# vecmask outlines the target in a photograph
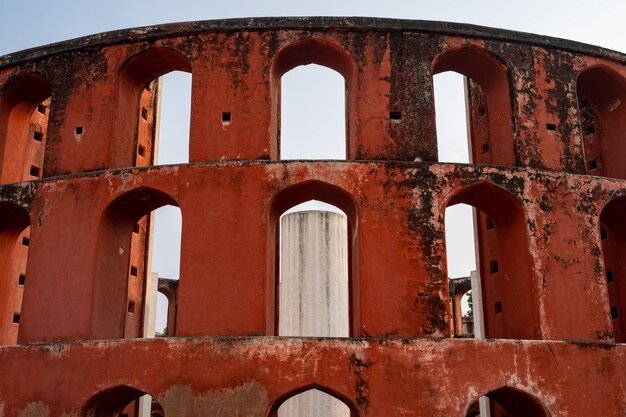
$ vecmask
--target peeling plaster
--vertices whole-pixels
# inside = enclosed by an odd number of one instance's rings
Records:
[[[159,402],[167,415],[182,417],[209,416],[220,417],[230,417],[234,416],[245,417],[264,417],[268,407],[268,397],[265,388],[257,382],[249,382],[233,388],[225,388],[218,390],[206,392],[199,394],[195,393],[191,386],[185,385],[177,385],[170,388],[159,398]]]
[[[50,410],[49,406],[40,401],[36,402],[30,402],[21,410],[17,413],[17,417],[50,417]]]

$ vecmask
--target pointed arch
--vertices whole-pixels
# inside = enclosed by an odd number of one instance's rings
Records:
[[[120,80],[129,83],[136,89],[143,87],[149,81],[171,71],[178,71],[191,72],[191,62],[184,54],[174,49],[163,47],[152,47],[147,50],[142,51],[129,58],[122,67],[120,71]]]
[[[178,280],[163,278],[159,278],[157,291],[167,298],[167,315],[166,326],[167,332],[166,336],[176,334],[176,321],[178,302]]]
[[[520,417],[551,417],[548,411],[536,397],[522,390],[508,386],[504,386],[493,390],[484,395],[488,400],[492,415],[497,416]],[[470,406],[466,412],[466,416],[476,416],[478,399],[476,399]]]
[[[138,399],[147,393],[127,385],[119,385],[101,391],[90,398],[83,407],[82,417],[110,417],[119,416],[124,408],[133,401]]]
[[[52,93],[50,81],[43,75],[35,73],[28,73],[13,78],[0,90],[0,183],[5,184],[40,177],[43,169],[43,163],[44,143],[47,130],[48,109],[42,104],[50,98]],[[39,113],[34,111],[40,109]]]
[[[192,67],[190,59],[180,52],[173,49],[162,47],[152,47],[129,58],[119,71],[118,96],[113,143],[110,156],[111,161],[120,161],[112,166],[144,165],[150,165],[154,164],[155,136],[158,123],[156,119],[158,88],[158,83],[152,81],[172,71],[192,72]],[[138,164],[138,154],[144,162]]]
[[[470,134],[470,161],[474,163],[480,163],[510,166],[516,165],[509,77],[507,66],[492,54],[480,48],[473,46],[464,46],[459,48],[447,51],[437,57],[433,63],[433,75],[448,71],[453,71],[461,74],[468,78],[467,93]]]
[[[139,415],[139,401],[143,396],[144,401],[150,401],[150,415],[165,417],[164,411],[162,407],[157,401],[144,391],[128,385],[118,385],[103,390],[92,396],[85,404],[82,409],[81,417],[116,417],[124,414],[133,415]]]
[[[458,336],[464,336],[473,335],[473,325],[471,331],[467,332],[464,331],[465,323],[462,309],[463,297],[472,292],[471,277],[464,277],[450,280],[449,285],[452,308],[452,323],[454,327],[454,334]]]
[[[620,156],[626,152],[626,78],[607,67],[599,64],[581,72],[577,79],[577,90],[579,109],[579,119],[586,170],[588,174],[624,179],[626,178],[626,168]]]
[[[604,266],[604,270],[607,288],[609,309],[613,326],[615,341],[619,343],[626,341],[626,221],[626,195],[609,201],[603,208],[600,214],[600,235]]]
[[[270,83],[271,105],[270,140],[270,155],[272,159],[280,159],[280,81],[283,74],[300,65],[317,64],[331,69],[342,75],[345,80],[346,86],[346,159],[352,159],[356,153],[355,133],[356,129],[356,102],[357,76],[356,63],[349,53],[339,46],[324,39],[310,38],[295,42],[285,47],[277,53],[272,63]]]
[[[350,417],[360,417],[359,407],[345,395],[337,391],[325,386],[317,384],[308,384],[292,390],[278,397],[270,406],[266,415],[268,417],[275,417],[278,415],[278,411],[283,404],[289,400],[301,394],[315,391],[319,392],[340,402],[348,408]]]
[[[292,207],[307,201],[316,200],[335,206],[344,212],[347,216],[348,248],[348,281],[349,303],[349,327],[351,336],[359,336],[360,322],[358,308],[359,304],[358,255],[358,212],[355,200],[351,194],[336,186],[316,180],[312,180],[290,186],[279,191],[272,199],[269,214],[268,241],[268,273],[267,271],[269,293],[275,295],[269,301],[267,307],[267,334],[273,335],[278,333],[278,294],[279,266],[279,224],[280,216]]]
[[[98,263],[96,271],[92,320],[92,337],[96,339],[112,339],[124,337],[127,312],[136,311],[141,315],[141,309],[127,300],[131,237],[134,229],[139,220],[154,210],[165,205],[179,206],[175,199],[162,191],[146,187],[140,187],[124,193],[113,200],[104,211],[101,217],[98,236]],[[141,278],[142,274],[130,267],[130,274]],[[139,333],[135,332],[134,337],[140,337]]]
[[[476,239],[478,243],[478,256],[482,295],[483,316],[485,327],[485,336],[489,338],[539,339],[538,312],[536,302],[525,215],[520,202],[509,192],[489,182],[482,182],[461,189],[448,200],[447,206],[458,204],[468,204],[481,212],[476,214]]]
[[[30,227],[30,220],[28,212],[22,207],[10,202],[0,202],[0,345],[11,345],[17,342],[18,327],[21,311],[15,307],[21,305],[22,293],[22,288],[25,284],[25,277],[28,252],[28,244],[24,244],[24,237]]]

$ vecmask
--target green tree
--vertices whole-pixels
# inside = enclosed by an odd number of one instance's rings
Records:
[[[472,292],[471,290],[467,292],[467,297],[468,309],[467,316],[469,317],[473,317],[473,303]]]

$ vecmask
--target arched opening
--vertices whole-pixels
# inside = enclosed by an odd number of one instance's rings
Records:
[[[178,300],[178,279],[163,278],[159,278],[158,285],[158,293],[159,301],[157,307],[156,328],[157,336],[172,336],[176,334],[176,320]]]
[[[23,289],[26,284],[26,268],[28,255],[30,222],[29,213],[21,207],[11,203],[1,202],[0,207],[0,330],[0,345],[11,345],[16,344],[21,315]]]
[[[492,391],[471,404],[466,413],[466,417],[549,417],[548,413],[538,400],[532,396],[524,392],[508,387],[503,387]]]
[[[344,337],[349,337],[349,301],[347,216],[338,209],[325,210],[321,207],[313,210],[298,210],[296,206],[280,218],[280,237],[278,295],[278,336]]]
[[[294,68],[281,77],[281,89],[280,156],[281,160],[296,159],[346,159],[345,86],[345,80],[338,72],[322,66],[313,64]]]
[[[191,93],[192,77],[190,73],[179,71],[172,71],[158,78],[158,86],[159,96],[156,111],[152,112],[157,119],[155,128],[157,140],[155,140],[156,147],[153,165],[181,164],[189,163],[189,141],[185,139],[189,137],[191,110]],[[141,116],[139,123],[148,124]],[[138,152],[138,158],[142,156]],[[149,111],[148,120],[151,113]]]
[[[273,278],[269,286],[274,289],[274,302],[268,306],[268,322],[272,328],[268,329],[268,334],[292,336],[343,337],[358,335],[358,295],[357,210],[351,196],[344,191],[331,185],[315,181],[310,181],[283,189],[274,199],[271,207],[269,252],[270,268],[268,276]],[[299,210],[313,205],[314,210]],[[325,203],[333,207],[325,207],[320,203]]]
[[[461,100],[459,85],[452,93],[456,100],[466,103],[466,117],[456,116],[457,135],[462,135],[461,131],[466,124],[469,138],[468,161],[479,164],[493,164],[511,166],[515,166],[515,159],[511,104],[509,92],[509,84],[506,66],[482,50],[472,47],[465,47],[444,53],[436,59],[433,66],[433,75],[451,71],[463,75],[465,79],[465,90]],[[452,151],[460,155],[463,154],[463,136],[459,139],[453,140]],[[438,147],[450,148],[449,144],[441,141],[438,127]],[[436,112],[443,112],[447,110],[438,106]],[[456,82],[460,84],[457,76]]]
[[[157,279],[156,286],[151,289],[153,295],[157,295],[157,291],[166,297],[166,303],[163,297],[158,297],[152,311],[156,319],[151,329],[155,329],[156,335],[171,336],[175,334],[176,307],[178,282],[180,273],[180,262],[182,227],[182,213],[178,207],[170,206],[164,206],[154,210],[153,223],[150,245],[152,254],[151,270]],[[164,335],[162,329],[167,329]]]
[[[475,48],[465,47],[444,54],[435,61],[433,82],[435,98],[438,151],[438,161],[443,162],[468,163],[489,163],[507,165],[515,165],[514,150],[506,68],[487,54]],[[464,203],[446,209],[446,242],[448,265],[451,288],[460,287],[453,282],[461,278],[471,282],[472,271],[476,271],[477,233],[476,227],[479,221],[475,209]],[[462,313],[461,295],[450,293],[453,304],[453,323],[456,336],[474,335],[474,317]],[[480,300],[481,292],[475,281],[472,295]],[[483,326],[481,321],[476,329],[476,337],[483,337]],[[478,320],[482,320],[482,309],[480,305],[476,310]]]
[[[586,169],[588,174],[626,179],[626,170],[621,157],[626,151],[626,79],[604,67],[598,66],[587,69],[578,76],[577,87],[580,125]]]
[[[155,325],[154,329],[156,337],[164,337],[168,336],[169,331],[168,326],[168,318],[169,306],[170,302],[167,296],[161,291],[157,291],[157,305],[156,310]]]
[[[477,213],[472,206],[465,204],[457,204],[447,207],[445,213],[445,236],[447,267],[449,281],[450,297],[452,304],[452,323],[455,336],[460,337],[474,337],[474,323],[472,314],[471,326],[472,332],[464,331],[463,321],[469,321],[463,313],[462,295],[473,289],[480,300],[480,291],[477,280],[472,278],[476,270],[476,225],[474,219]],[[484,337],[482,322],[478,322],[477,338]],[[479,307],[477,318],[482,321],[481,311]]]
[[[462,334],[468,337],[474,337],[473,301],[472,291],[471,289],[466,292],[463,295],[460,302],[461,306],[461,325]]]
[[[135,166],[149,166],[158,163],[183,163],[188,161],[191,77],[182,73],[191,73],[191,64],[188,58],[174,50],[158,47],[154,47],[134,57],[126,63],[121,71],[119,83],[115,145],[112,149],[111,160],[132,161]],[[164,152],[157,162],[157,150],[159,146],[159,127],[163,123],[164,146],[169,152]],[[133,135],[135,139],[133,149],[128,149],[125,145]],[[167,99],[166,108],[162,109],[162,97]],[[173,156],[164,156],[170,152],[174,152]],[[167,110],[167,114],[161,114],[161,110]],[[119,154],[133,151],[130,155]],[[164,79],[162,77],[169,73],[173,73]]]
[[[600,216],[600,232],[607,290],[609,298],[609,306],[614,332],[615,342],[622,343],[626,341],[626,261],[625,257],[626,251],[626,196],[610,201],[603,209]]]
[[[92,337],[98,339],[108,339],[150,336],[150,312],[154,308],[150,304],[156,297],[158,280],[151,271],[151,241],[145,236],[151,236],[150,230],[153,222],[152,211],[164,206],[179,207],[175,200],[163,192],[144,187],[140,187],[124,194],[114,200],[105,211],[101,219],[98,248],[98,267],[96,271],[96,285],[94,293],[94,304]]]
[[[189,162],[189,131],[191,100],[191,63],[183,54],[170,49],[155,47],[132,58],[121,71],[119,96],[120,102],[118,115],[120,119],[119,140],[126,140],[133,131],[136,139],[133,165],[140,166],[185,163]],[[145,216],[136,227],[137,231],[133,234],[131,246],[131,259],[135,258],[135,263],[148,265],[149,247],[154,251],[149,259],[154,261],[155,276],[147,276],[146,287],[139,285],[140,280],[133,280],[133,275],[129,274],[129,290],[146,293],[143,320],[137,315],[132,316],[133,328],[127,335],[136,335],[153,336],[160,330],[156,324],[156,316],[169,307],[158,301],[157,292],[159,276],[177,279],[180,254],[180,231],[181,217],[180,210],[174,207],[164,207],[155,211],[154,217]],[[168,333],[173,334],[174,328],[168,327]]]
[[[10,81],[5,85],[0,94],[0,183],[4,184],[40,178],[43,172],[44,157],[51,97],[51,87],[48,79],[38,74],[25,74]]]
[[[509,194],[496,186],[486,183],[481,183],[464,189],[449,200],[448,205],[467,204],[477,210],[475,231],[478,251],[478,265],[479,285],[473,287],[474,311],[475,322],[481,320],[484,324],[484,337],[491,338],[538,339],[539,333],[535,295],[525,218],[520,204]],[[477,302],[480,302],[482,319],[476,313]],[[480,297],[476,296],[479,289]]]
[[[472,287],[471,276],[450,279],[449,287],[450,289],[450,297],[452,302],[453,322],[454,334],[458,337],[474,337],[474,331],[472,297]]]
[[[288,396],[279,401],[270,412],[270,417],[312,417],[317,416],[340,417],[354,417],[358,416],[356,410],[338,397],[318,389],[312,388]]]
[[[355,126],[356,68],[352,58],[341,48],[327,41],[319,39],[307,39],[288,46],[278,52],[272,66],[271,85],[271,150],[270,154],[273,159],[307,159],[311,158],[352,159],[356,152],[354,137]],[[338,135],[334,131],[334,126],[341,122],[341,115],[321,116],[326,120],[316,120],[315,115],[305,114],[311,107],[312,89],[317,89],[317,84],[310,84],[302,87],[308,89],[307,97],[293,97],[297,104],[285,110],[291,111],[301,109],[304,119],[309,120],[316,128],[313,137],[309,137],[305,146],[300,145],[303,141],[298,140],[294,148],[291,142],[299,136],[305,134],[303,129],[289,125],[286,134],[287,146],[283,148],[282,141],[283,135],[281,122],[285,119],[281,116],[282,87],[287,88],[291,77],[299,74],[309,75],[315,71],[318,82],[325,77],[334,97],[333,102],[341,91],[336,88],[340,81],[334,72],[338,73],[344,78],[345,109],[340,112],[344,113],[345,133],[342,140],[331,140],[332,146],[330,155],[323,152],[325,147],[319,136]],[[286,77],[287,86],[281,82],[285,74],[297,67],[316,63],[311,68],[301,69]],[[320,131],[317,127],[326,125],[330,130]],[[297,125],[298,119],[291,114],[289,118]],[[343,147],[343,152],[337,153],[333,149]],[[328,123],[327,117],[333,117],[334,122]],[[326,71],[319,66],[326,67]]]
[[[151,416],[166,417],[161,405],[149,395],[144,392],[130,386],[120,385],[103,391],[91,397],[83,408],[82,417],[147,417]]]
[[[433,84],[436,122],[438,162],[467,163],[471,161],[470,145],[468,135],[467,92],[467,78],[461,74],[453,71],[447,71],[433,75]]]

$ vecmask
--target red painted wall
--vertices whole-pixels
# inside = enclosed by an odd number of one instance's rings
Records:
[[[621,167],[626,56],[593,47],[484,28],[381,20],[320,18],[197,23],[110,34],[0,58],[0,343],[20,345],[0,348],[0,415],[113,415],[146,391],[155,396],[166,415],[182,415],[201,406],[234,415],[272,415],[285,398],[315,386],[346,402],[356,415],[466,415],[480,395],[487,395],[500,415],[619,415],[626,407],[620,387],[623,353],[624,276],[619,261],[623,254],[622,199],[626,195]],[[312,198],[339,206],[350,218],[351,340],[276,339],[276,220],[285,209]],[[347,161],[279,161],[280,76],[291,68],[311,63],[329,66],[345,76],[347,92]],[[481,211],[478,234],[487,341],[455,340],[446,267],[444,217],[446,206],[469,203]],[[151,212],[164,204],[180,207],[183,218],[181,265],[175,333],[181,339],[119,341],[142,335]],[[468,75],[473,164],[437,164],[432,74],[450,70]],[[174,70],[192,72],[190,164],[154,167],[159,76]],[[222,124],[222,113],[231,113],[231,123]]]

